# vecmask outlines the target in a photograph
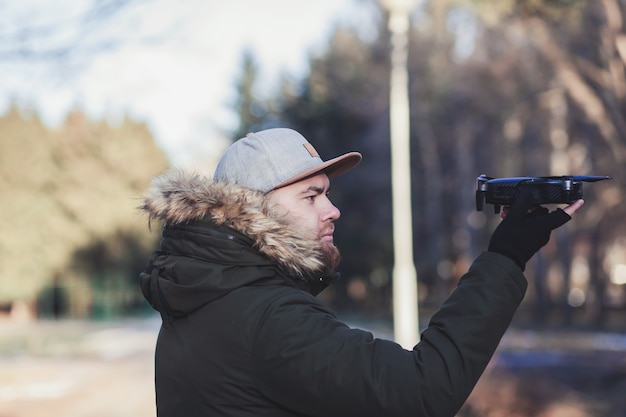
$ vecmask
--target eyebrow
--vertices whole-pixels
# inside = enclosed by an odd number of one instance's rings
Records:
[[[301,193],[315,192],[317,194],[322,194],[325,192],[323,188],[314,186],[310,186],[305,190]]]

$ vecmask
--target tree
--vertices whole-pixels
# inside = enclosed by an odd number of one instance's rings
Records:
[[[235,105],[239,118],[239,126],[233,137],[237,139],[243,137],[249,132],[260,130],[269,123],[268,118],[269,112],[267,108],[267,104],[260,98],[256,92],[257,84],[258,67],[254,55],[250,50],[246,50],[243,54],[241,75],[237,83],[236,87],[239,94]]]
[[[152,0],[105,0],[92,2],[90,6],[82,10],[68,12],[51,16],[41,12],[37,5],[20,9],[21,13],[5,14],[7,20],[0,18],[0,25],[3,29],[0,33],[0,61],[45,61],[69,63],[83,60],[94,55],[116,48],[130,40],[117,32],[113,33],[102,30],[111,25],[132,7]],[[154,39],[138,39],[142,42],[154,41]],[[0,9],[4,6],[0,2]]]
[[[275,105],[284,124],[302,132],[313,142],[321,156],[326,159],[356,149],[365,155],[359,168],[333,181],[331,200],[344,212],[338,226],[344,232],[336,234],[338,244],[343,250],[342,271],[347,272],[334,290],[334,298],[338,308],[342,309],[355,302],[362,302],[385,309],[389,306],[386,299],[390,291],[389,276],[391,253],[391,223],[388,118],[388,77],[389,63],[387,50],[389,39],[384,30],[370,43],[363,40],[354,28],[338,28],[330,39],[328,53],[310,59],[310,75],[299,84],[291,84],[286,81]],[[360,301],[347,295],[352,281],[365,282],[372,295]],[[381,31],[386,26],[383,19],[378,22]]]
[[[604,173],[614,176],[615,181],[586,189],[586,197],[593,207],[586,207],[576,219],[576,226],[570,226],[562,232],[558,251],[552,250],[550,262],[559,266],[562,276],[561,294],[553,296],[562,304],[566,304],[572,285],[571,258],[582,257],[589,259],[589,284],[579,283],[573,288],[579,291],[581,285],[588,291],[585,304],[591,313],[590,320],[601,326],[607,309],[608,291],[612,285],[608,279],[609,273],[604,260],[613,246],[618,245],[625,228],[623,210],[618,203],[624,196],[619,184],[623,183],[625,173],[622,168],[626,154],[626,89],[626,61],[624,53],[624,28],[623,19],[625,7],[621,2],[608,0],[596,2],[547,2],[543,5],[528,1],[516,3],[516,8],[505,13],[504,22],[510,29],[527,34],[528,42],[549,71],[549,81],[541,108],[547,116],[543,130],[551,145],[547,152],[552,173],[559,174],[568,171],[583,173]],[[545,279],[536,282],[538,288],[547,284]],[[604,193],[602,199],[597,191]],[[566,306],[566,321],[569,313]]]
[[[584,187],[588,203],[575,220],[553,234],[553,240],[528,264],[529,277],[534,277],[526,302],[544,322],[553,312],[557,322],[575,318],[572,294],[586,293],[583,307],[600,317],[605,301],[620,291],[607,280],[615,261],[606,254],[619,253],[624,227],[622,200],[624,121],[624,65],[623,4],[610,0],[599,2],[471,1],[427,2],[411,34],[409,62],[412,127],[412,169],[415,255],[424,307],[436,306],[448,295],[473,257],[486,247],[490,234],[500,219],[490,211],[476,212],[474,205],[475,178],[481,173],[498,176],[586,174],[609,174],[618,180]],[[345,214],[338,224],[337,240],[345,255],[341,267],[346,277],[335,300],[383,312],[388,310],[388,280],[391,263],[388,104],[389,39],[380,8],[371,15],[379,29],[364,41],[356,28],[337,27],[326,51],[310,59],[310,72],[298,83],[286,83],[273,105],[282,123],[302,131],[316,143],[322,156],[329,157],[351,149],[364,152],[364,160],[358,169],[334,182],[334,188],[341,191],[335,201]],[[355,303],[349,296],[351,280],[365,282],[369,295]]]
[[[64,125],[58,131],[45,127],[35,115],[26,117],[14,108],[0,120],[0,190],[7,198],[0,209],[3,218],[11,220],[3,224],[0,239],[0,303],[7,303],[23,300],[33,304],[41,292],[55,280],[57,285],[86,287],[86,292],[78,297],[88,298],[90,277],[84,274],[91,269],[83,267],[90,260],[80,259],[81,247],[88,247],[98,240],[103,241],[112,235],[115,239],[108,243],[116,252],[125,254],[134,244],[147,250],[154,245],[154,236],[149,235],[145,223],[140,220],[136,207],[152,176],[166,169],[168,163],[163,153],[156,145],[145,125],[127,119],[119,126],[113,127],[103,122],[93,122],[77,111],[69,115]],[[109,271],[126,270],[126,281],[135,284],[136,272],[114,263],[106,263],[97,272],[106,275]],[[80,307],[80,314],[89,314],[87,307]]]

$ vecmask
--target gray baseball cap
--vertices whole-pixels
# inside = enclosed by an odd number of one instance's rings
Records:
[[[220,160],[214,174],[214,180],[229,183],[235,183],[243,187],[259,191],[266,192],[289,185],[306,178],[324,172],[331,178],[354,168],[363,159],[359,152],[350,152],[327,161],[322,160],[312,145],[299,133],[294,130],[286,128],[274,128],[252,133],[248,133],[246,137],[240,139],[230,145]]]

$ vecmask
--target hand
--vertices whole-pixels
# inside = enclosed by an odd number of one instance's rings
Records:
[[[584,200],[580,199],[571,204],[564,208],[563,209],[568,215],[572,216],[579,208],[583,206],[584,202]],[[503,209],[500,215],[501,218],[504,219],[509,211],[509,207],[507,206],[508,207],[503,207]]]
[[[541,247],[548,243],[551,231],[561,226],[571,219],[571,215],[579,209],[584,203],[582,199],[575,202],[562,209],[557,209],[550,213],[547,208],[540,206],[532,210],[532,190],[528,187],[521,186],[518,195],[510,208],[506,208],[501,215],[503,219],[492,235],[488,248],[489,251],[501,254],[511,258],[524,272],[526,263]]]

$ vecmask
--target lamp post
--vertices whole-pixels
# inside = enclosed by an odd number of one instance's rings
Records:
[[[417,342],[419,335],[418,299],[417,276],[413,258],[413,237],[411,191],[410,150],[410,124],[408,70],[407,66],[408,50],[409,15],[416,2],[412,0],[381,0],[383,6],[390,12],[388,25],[392,38],[390,89],[390,118],[392,201],[394,259],[393,276],[393,307],[394,339],[402,346],[409,349]]]

